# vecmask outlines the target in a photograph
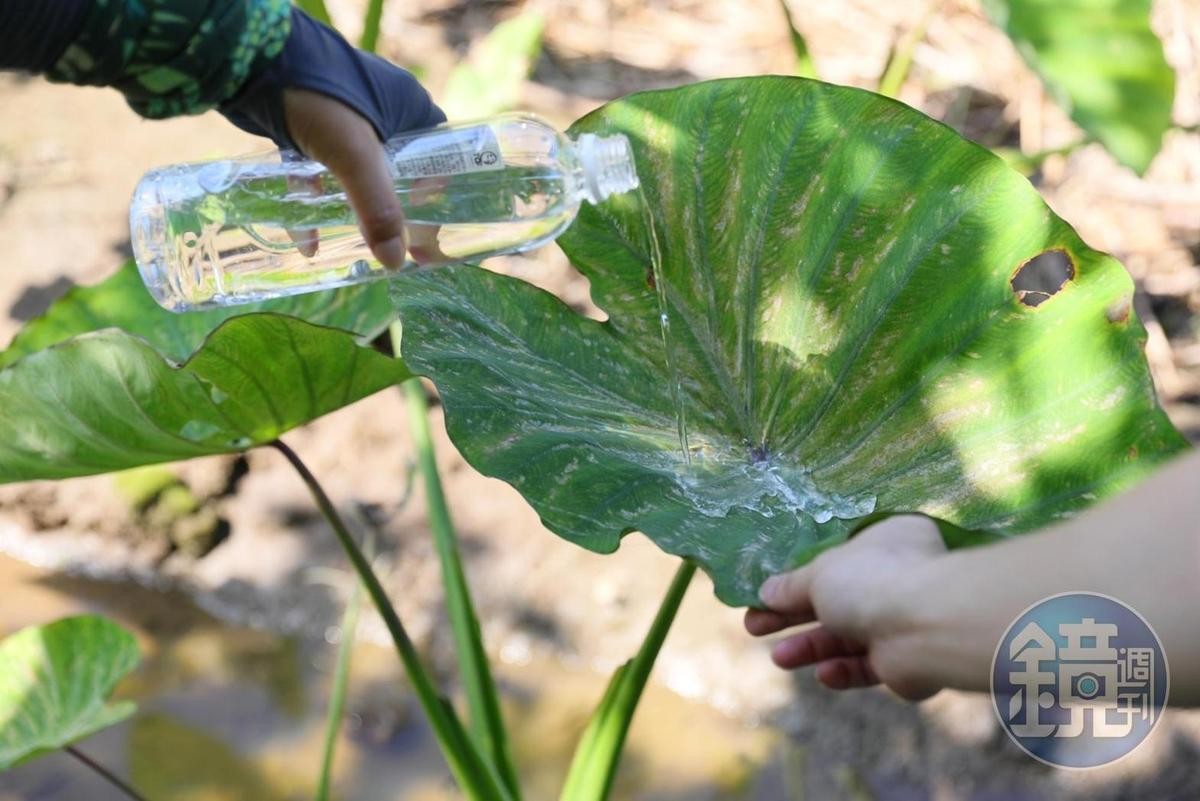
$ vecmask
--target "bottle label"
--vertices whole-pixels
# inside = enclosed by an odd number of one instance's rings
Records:
[[[393,151],[392,162],[397,178],[416,178],[438,176],[446,176],[503,169],[504,163],[495,133],[489,125],[479,125],[438,134],[394,139],[388,144]]]

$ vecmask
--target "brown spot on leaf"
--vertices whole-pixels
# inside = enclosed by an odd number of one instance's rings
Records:
[[[1132,304],[1132,296],[1125,296],[1112,303],[1106,310],[1106,317],[1109,322],[1115,324],[1123,323],[1127,322],[1130,316]]]
[[[1046,251],[1024,262],[1016,271],[1010,280],[1010,285],[1018,301],[1025,306],[1036,307],[1050,299],[1065,287],[1076,275],[1075,267],[1069,255],[1064,250],[1057,249]]]
[[[648,287],[653,290],[657,290],[657,284],[654,273],[653,268],[649,266],[646,273],[646,283]]]

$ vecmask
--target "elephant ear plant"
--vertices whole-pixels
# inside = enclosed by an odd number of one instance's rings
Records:
[[[470,463],[518,488],[552,530],[589,549],[608,553],[632,529],[706,569],[726,603],[747,606],[768,574],[792,568],[881,515],[918,511],[942,521],[954,544],[1010,535],[1047,525],[1135,482],[1186,445],[1157,404],[1142,350],[1144,331],[1132,311],[1133,282],[1118,262],[1087,247],[1024,180],[995,156],[902,104],[859,90],[786,77],[727,80],[632,96],[577,121],[573,133],[624,133],[632,140],[646,203],[630,194],[584,210],[559,243],[590,282],[607,322],[587,320],[553,297],[520,281],[464,266],[397,281],[393,293],[405,325],[404,358],[409,367],[432,378],[442,393],[451,436]],[[691,459],[680,450],[671,385],[679,381]],[[656,292],[665,290],[671,365],[663,348]],[[663,286],[656,286],[650,256],[661,250]]]
[[[749,605],[766,575],[796,566],[883,515],[918,511],[939,520],[952,546],[1013,535],[1046,525],[1126,487],[1187,446],[1157,405],[1141,348],[1145,334],[1132,309],[1133,282],[1115,260],[1088,248],[1002,160],[906,106],[875,94],[801,79],[747,77],[637,95],[608,105],[577,122],[572,133],[624,133],[633,144],[644,192],[587,208],[559,243],[587,278],[607,322],[591,321],[531,285],[468,265],[403,276],[389,287],[404,326],[401,363],[363,344],[387,326],[394,312],[381,285],[219,313],[177,316],[156,310],[129,268],[98,288],[76,290],[27,328],[0,358],[0,476],[5,480],[64,477],[272,444],[295,466],[325,513],[387,625],[455,778],[468,799],[513,801],[521,795],[452,533],[439,538],[469,714],[466,725],[437,691],[369,564],[311,472],[277,437],[289,428],[419,372],[432,378],[442,393],[450,435],[471,464],[516,486],[554,532],[591,550],[609,552],[633,529],[685,560],[640,652],[615,677],[582,739],[564,787],[563,801],[606,799],[637,700],[695,567],[710,573],[722,601]],[[422,409],[414,418],[421,457],[435,473]],[[439,494],[430,503],[436,529],[450,530]],[[686,422],[687,452],[679,445],[679,416]],[[669,320],[665,351],[659,292]]]
[[[1037,74],[1048,93],[1083,131],[1083,138],[1064,146],[1027,154],[1005,148],[996,149],[1016,167],[1030,175],[1049,155],[1068,153],[1089,142],[1100,142],[1118,162],[1143,176],[1162,145],[1165,133],[1171,128],[1176,76],[1151,25],[1152,0],[981,0],[986,15],[1008,36],[1024,61]],[[896,98],[913,65],[916,48],[924,38],[929,25],[945,5],[944,0],[924,0],[924,10],[910,29],[897,39],[875,87],[879,93]],[[796,58],[796,74],[804,77],[819,77],[808,47],[787,0],[779,0]]]
[[[140,653],[134,636],[105,618],[87,615],[68,618],[43,626],[31,626],[0,640],[0,772],[59,748],[94,769],[125,794],[137,799],[136,791],[74,748],[75,743],[101,730],[129,718],[137,709],[130,700],[110,704],[107,700],[118,681],[138,664]]]

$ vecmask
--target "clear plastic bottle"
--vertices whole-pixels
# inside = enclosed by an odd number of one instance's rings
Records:
[[[384,144],[406,219],[408,258],[400,271],[388,270],[373,258],[358,229],[342,186],[322,164],[274,152],[252,157],[163,167],[147,173],[134,192],[130,213],[132,247],[144,282],[159,304],[174,311],[239,304],[373,280],[396,272],[480,259],[535,248],[555,238],[572,223],[583,200],[595,203],[639,186],[628,140],[623,136],[582,135],[575,142],[538,118],[514,113],[481,122],[446,125],[393,138]]]

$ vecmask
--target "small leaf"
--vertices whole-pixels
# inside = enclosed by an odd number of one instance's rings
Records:
[[[540,52],[545,18],[540,12],[526,11],[497,25],[488,35],[473,46],[467,61],[454,69],[448,77],[441,96],[441,104],[449,119],[482,118],[513,108],[519,100],[521,88]]]
[[[170,361],[185,362],[215,329],[229,319],[261,311],[298,318],[314,325],[340,329],[369,340],[386,330],[394,315],[385,287],[379,283],[294,296],[273,301],[182,313],[169,312],[159,306],[145,289],[135,264],[130,260],[108,279],[94,285],[73,288],[51,306],[45,314],[28,322],[15,336],[7,349],[0,353],[0,368],[6,367],[18,359],[78,335],[108,328],[116,328],[143,340]]]
[[[790,40],[795,58],[795,70],[797,77],[818,78],[814,61],[806,41],[796,24],[787,0],[778,0],[788,28]]]
[[[1164,55],[1161,42],[1150,27],[1151,0],[983,0],[990,18],[1010,36],[1025,61],[1040,75],[1051,95],[1082,129],[1104,145],[1118,161],[1142,174],[1160,149],[1164,133],[1170,125],[1176,78]]]
[[[118,681],[136,666],[141,656],[134,636],[113,622],[98,616],[77,616],[42,626],[27,627],[0,642],[0,771],[85,738],[134,714],[135,706],[132,702],[108,704],[106,700]]]
[[[356,334],[370,337],[385,329],[393,315],[382,284],[301,296],[254,306],[177,315],[158,308],[142,286],[135,268],[131,265],[100,285],[72,290],[43,316],[26,325],[0,360],[0,482],[85,475],[244,449],[273,440],[286,431],[410,376],[403,364],[364,345]]]
[[[592,550],[611,553],[625,532],[639,529],[668,553],[691,558],[712,575],[719,597],[733,605],[753,604],[761,581],[842,540],[873,516],[916,511],[950,523],[955,545],[1019,533],[1052,523],[1136,482],[1187,445],[1158,406],[1142,349],[1145,333],[1130,309],[1134,283],[1116,260],[1088,248],[1023,178],[995,156],[913,109],[869,92],[794,78],[765,77],[711,82],[617,100],[575,123],[571,133],[626,134],[633,145],[646,205],[633,193],[584,208],[559,243],[587,279],[607,322],[586,319],[552,296],[516,279],[468,266],[403,277],[395,285],[407,364],[433,379],[441,392],[451,436],[470,464],[517,487],[553,532]],[[690,465],[681,451],[650,256],[652,218],[662,256],[673,349],[692,452]],[[1072,279],[1035,307],[1010,283],[1023,264],[1051,250],[1070,259]]]

